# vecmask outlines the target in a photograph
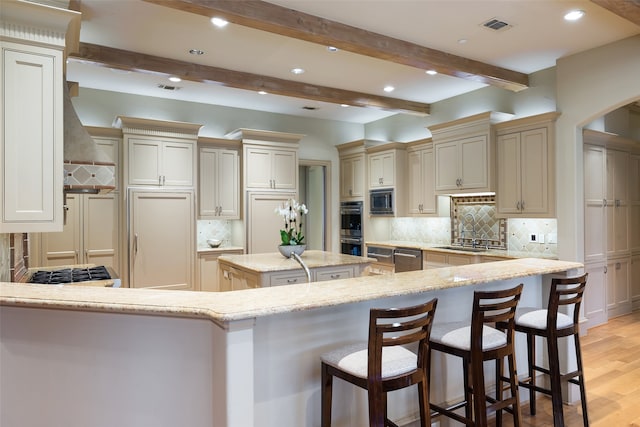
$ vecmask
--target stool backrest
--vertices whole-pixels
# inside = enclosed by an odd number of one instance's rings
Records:
[[[586,273],[581,276],[572,278],[552,278],[551,287],[547,312],[547,327],[551,330],[557,330],[557,322],[558,312],[561,307],[569,308],[569,306],[573,306],[573,327],[577,328],[579,321],[579,311],[587,281],[588,273]]]
[[[515,328],[515,312],[522,293],[523,283],[513,288],[496,291],[478,291],[474,292],[474,299],[472,311],[471,332],[471,351],[482,351],[483,345],[483,326],[486,324],[492,324],[499,323],[506,325],[507,343],[512,344]]]
[[[383,347],[413,344],[417,343],[418,347],[417,369],[428,369],[429,340],[437,303],[437,298],[425,303],[405,308],[371,309],[370,314],[368,350],[368,373],[370,381],[381,378],[382,352]]]

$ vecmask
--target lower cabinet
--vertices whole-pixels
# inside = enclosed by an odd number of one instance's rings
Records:
[[[606,268],[607,308],[607,318],[609,319],[623,315],[631,312],[631,295],[629,283],[631,261],[630,257],[608,259]]]
[[[244,252],[241,248],[236,250],[226,250],[213,252],[203,252],[198,254],[198,271],[195,290],[202,291],[207,291],[211,292],[220,291],[220,287],[218,269],[218,258],[220,255],[241,254]]]
[[[423,269],[429,269],[464,265],[487,262],[502,261],[510,258],[491,255],[485,255],[474,253],[469,254],[451,253],[436,251],[423,250]]]
[[[630,275],[632,307],[632,310],[636,310],[640,309],[640,253],[631,256],[631,260]]]
[[[392,274],[396,271],[393,264],[377,263],[372,263],[367,269],[367,275],[383,275]]]

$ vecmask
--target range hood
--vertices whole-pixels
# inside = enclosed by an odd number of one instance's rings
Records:
[[[115,190],[115,162],[106,153],[101,150],[81,123],[71,101],[68,85],[65,82],[63,91],[64,95],[64,193],[86,193],[95,194],[109,192]]]

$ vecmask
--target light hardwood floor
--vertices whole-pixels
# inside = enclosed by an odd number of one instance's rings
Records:
[[[587,336],[581,337],[590,427],[640,427],[640,310],[611,320],[606,324],[588,330]],[[538,395],[538,414],[530,417],[528,404],[522,408],[523,421],[521,426],[526,427],[530,426],[541,427],[553,426],[551,403],[550,398]],[[580,405],[578,401],[575,405],[564,405],[565,427],[583,426]],[[511,416],[506,414],[504,426],[512,425]]]

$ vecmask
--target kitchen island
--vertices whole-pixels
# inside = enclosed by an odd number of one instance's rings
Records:
[[[294,284],[301,283],[343,279],[361,276],[366,267],[376,260],[371,258],[340,254],[316,250],[308,250],[303,253],[300,258],[309,271],[309,277],[299,262],[294,259],[285,257],[279,253],[266,253],[235,255],[223,255],[218,258],[219,272],[219,282],[222,290],[226,291]]]
[[[213,293],[0,283],[0,425],[52,425],[105,427],[115,425],[266,427],[308,427],[320,425],[320,354],[348,342],[366,340],[369,308],[409,305],[437,297],[439,301],[435,322],[469,320],[473,290],[500,289],[524,283],[521,304],[541,306],[547,298],[551,275],[577,275],[583,267],[580,263],[538,259],[515,260],[401,273],[389,276],[368,276],[322,282]],[[334,388],[334,426],[366,425],[367,403],[364,392],[336,381]],[[433,400],[442,400],[458,397],[461,371],[459,361],[434,356],[432,379]],[[410,388],[390,395],[390,418],[411,421],[416,412],[414,390]],[[523,361],[527,354],[523,343],[518,343],[518,358]],[[34,410],[33,401],[38,400],[38,410]]]

